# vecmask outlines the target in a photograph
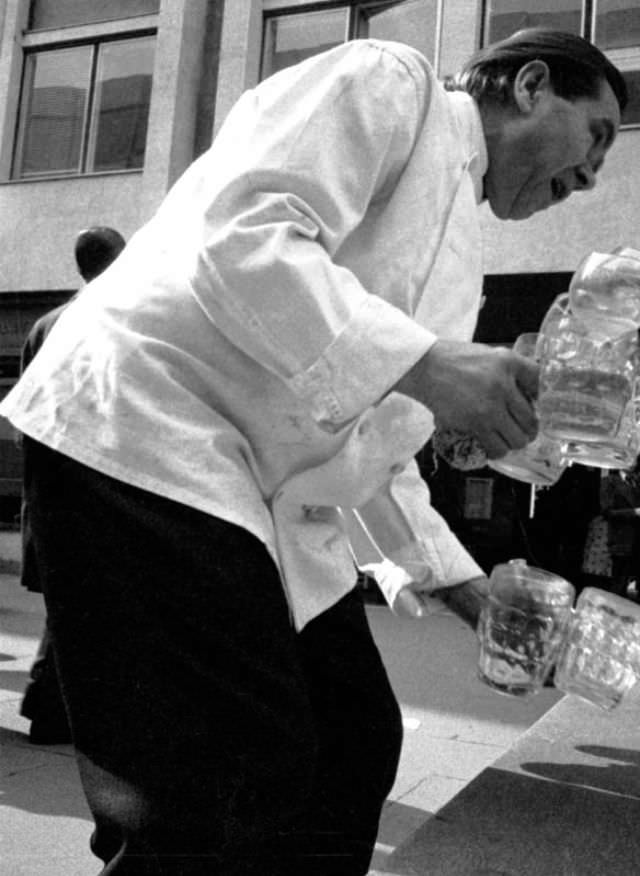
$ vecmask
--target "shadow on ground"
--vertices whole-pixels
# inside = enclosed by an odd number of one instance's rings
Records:
[[[29,744],[27,735],[18,731],[0,728],[0,747],[2,754],[0,765],[0,798],[3,809],[13,808],[32,814],[80,819],[90,822],[91,818],[81,790],[72,746],[66,745],[40,747]]]

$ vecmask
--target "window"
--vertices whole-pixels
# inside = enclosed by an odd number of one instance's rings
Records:
[[[425,0],[405,0],[401,3],[359,3],[355,25],[355,36],[398,41],[412,45],[433,60],[434,56],[437,13],[438,2],[425,2]]]
[[[464,518],[474,520],[490,520],[492,515],[493,497],[493,490],[494,482],[492,478],[472,477],[466,477],[465,482],[464,507]]]
[[[485,44],[493,43],[508,36],[521,28],[540,26],[548,27],[572,33],[580,33],[582,28],[582,0],[519,0],[490,0],[487,4],[487,17],[485,25]]]
[[[595,8],[594,23],[594,42],[601,48],[606,50],[633,47],[640,47],[640,7],[637,2],[633,2],[622,0],[600,0]]]
[[[261,78],[265,78],[278,71],[301,61],[313,55],[344,42],[348,34],[348,8],[338,8],[277,15],[266,18],[264,27]]]
[[[107,39],[65,47],[30,51],[25,54],[23,82],[13,174],[13,178],[29,178],[48,175],[77,174],[142,168],[144,156],[154,56],[155,38],[152,34],[125,39]]]
[[[523,27],[542,25],[582,35],[603,50],[624,74],[629,91],[629,103],[622,117],[623,125],[640,125],[640,4],[635,0],[486,0],[483,44],[489,44],[505,37]]]
[[[283,8],[266,13],[264,21],[261,78],[265,78],[275,72],[351,39],[368,37],[401,41],[413,46],[432,59],[435,55],[436,27],[438,0],[369,0],[369,2],[335,3],[322,8],[307,6]]]
[[[122,19],[135,16],[158,13],[160,6],[160,0],[91,0],[32,0],[29,19],[29,30],[66,27],[72,25],[85,24]]]

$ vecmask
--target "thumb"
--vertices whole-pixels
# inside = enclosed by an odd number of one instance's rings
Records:
[[[394,613],[401,616],[409,616],[418,618],[422,617],[425,613],[422,602],[419,597],[412,590],[410,586],[405,586],[399,590],[391,606]]]

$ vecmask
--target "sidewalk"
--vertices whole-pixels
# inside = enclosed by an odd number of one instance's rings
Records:
[[[476,643],[473,632],[453,615],[445,614],[423,621],[399,620],[384,607],[369,606],[370,622],[401,705],[405,724],[405,740],[399,772],[383,814],[371,875],[388,873],[384,862],[396,847],[488,765],[501,756],[518,737],[559,699],[559,693],[547,688],[533,701],[523,702],[502,697],[482,686],[475,678]],[[27,741],[28,723],[17,711],[42,628],[44,614],[42,598],[20,588],[16,574],[0,574],[0,871],[7,876],[90,876],[100,870],[100,862],[89,853],[90,817],[79,784],[70,746],[33,746]],[[17,535],[0,533],[0,556],[7,570],[19,555]]]

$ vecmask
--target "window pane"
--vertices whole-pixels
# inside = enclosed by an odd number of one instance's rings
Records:
[[[17,158],[17,175],[22,177],[45,173],[76,172],[80,170],[82,138],[90,77],[92,46],[84,46],[26,55]]]
[[[143,164],[146,139],[154,57],[155,37],[150,37],[102,44],[99,50],[87,170],[98,171],[120,169],[140,168]]]
[[[422,52],[426,57],[433,61],[435,52],[437,17],[437,0],[405,0],[401,2],[381,7],[362,5],[357,10],[358,16],[356,27],[356,37],[394,40],[408,44]]]
[[[640,45],[640,6],[636,0],[599,0],[596,7],[595,42],[601,49],[609,49]]]
[[[266,18],[264,25],[264,44],[260,78],[265,78],[271,74],[345,41],[347,33],[348,12],[346,8],[335,9],[277,16]]]
[[[93,23],[102,21],[122,19],[133,16],[159,12],[160,0],[92,0],[32,0],[30,12],[29,27],[33,29],[51,28]]]
[[[628,90],[629,99],[621,120],[623,125],[636,124],[640,124],[640,70],[625,71],[624,76]]]
[[[488,45],[506,37],[522,28],[534,26],[544,26],[572,33],[581,34],[582,10],[582,0],[488,0],[485,14],[484,45]]]

